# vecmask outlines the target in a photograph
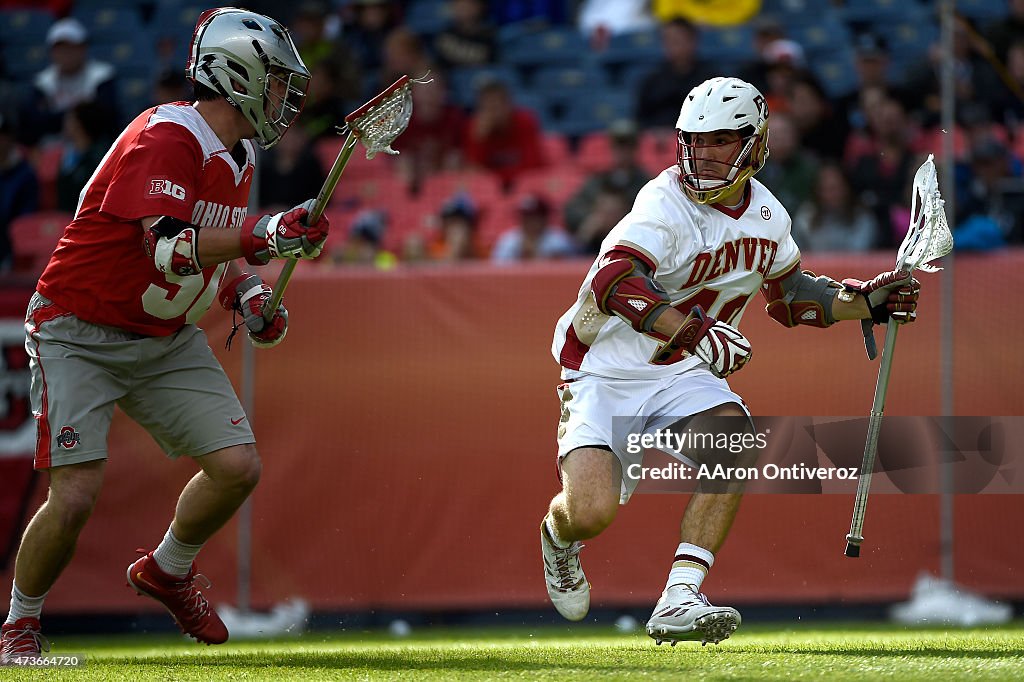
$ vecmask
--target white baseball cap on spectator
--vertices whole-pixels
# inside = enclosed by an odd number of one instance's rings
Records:
[[[806,61],[805,54],[801,45],[795,41],[784,39],[779,39],[771,42],[765,46],[763,54],[763,59],[770,64],[774,65],[779,64],[787,65],[797,69],[805,67]]]
[[[58,43],[63,42],[78,45],[85,43],[88,38],[88,33],[85,27],[77,20],[73,18],[67,18],[56,21],[48,30],[46,40],[48,47],[52,47]]]

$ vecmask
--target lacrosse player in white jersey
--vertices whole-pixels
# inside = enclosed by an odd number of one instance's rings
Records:
[[[758,89],[739,79],[718,77],[698,85],[685,97],[677,123],[677,162],[641,189],[632,209],[608,235],[573,304],[557,322],[552,351],[562,368],[558,461],[563,490],[553,498],[540,530],[547,592],[556,609],[568,620],[582,620],[590,608],[590,588],[580,564],[580,541],[600,535],[635,489],[638,480],[624,474],[643,457],[627,448],[626,435],[652,432],[694,419],[730,417],[750,428],[749,414],[740,396],[731,391],[725,377],[743,367],[751,356],[751,344],[736,327],[753,294],[763,293],[769,316],[786,326],[827,327],[839,320],[914,321],[920,284],[906,273],[886,272],[868,281],[848,279],[841,282],[801,270],[799,248],[790,235],[791,216],[766,187],[752,178],[768,159],[768,106]],[[732,607],[712,606],[700,590],[738,510],[743,488],[732,486],[723,491],[694,493],[682,516],[680,537],[665,589],[646,627],[656,641],[721,641],[740,625],[741,615]],[[695,464],[687,452],[666,451],[686,463]]]

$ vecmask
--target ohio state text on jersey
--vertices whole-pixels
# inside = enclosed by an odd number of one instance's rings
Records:
[[[609,234],[601,245],[601,254],[622,245],[647,260],[655,269],[654,278],[666,290],[674,305],[685,314],[698,303],[710,316],[737,327],[747,305],[767,277],[776,277],[799,262],[800,253],[790,234],[791,220],[787,211],[765,186],[752,178],[742,203],[733,210],[716,204],[702,205],[689,200],[680,187],[677,165],[663,171],[640,191],[632,209]],[[634,331],[627,322],[601,313],[591,292],[591,282],[600,262],[599,255],[582,284],[575,304],[561,316],[556,326],[552,348],[553,355],[563,368],[563,378],[573,378],[583,373],[616,378],[657,378],[680,373],[702,363],[694,356],[666,366],[651,362],[663,340]]]
[[[213,303],[227,264],[203,268],[200,273],[186,277],[160,273],[143,250],[142,217],[167,215],[206,228],[239,228],[244,220],[254,168],[254,150],[249,140],[242,140],[247,160],[240,168],[200,114],[187,102],[159,105],[140,114],[118,137],[81,193],[75,217],[63,235],[37,287],[40,293],[85,321],[154,336],[171,334],[187,323],[195,323]]]

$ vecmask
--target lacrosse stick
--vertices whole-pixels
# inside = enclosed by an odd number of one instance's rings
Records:
[[[935,272],[942,269],[928,264],[933,260],[945,256],[953,250],[953,239],[945,217],[943,200],[940,195],[933,155],[926,159],[914,176],[911,217],[908,232],[897,252],[896,269],[911,274],[916,269],[926,272]],[[845,553],[846,557],[858,557],[863,539],[862,532],[888,384],[892,360],[899,324],[891,321],[887,326],[885,339],[868,426],[867,435],[850,530]]]
[[[414,79],[404,75],[386,89],[356,110],[345,117],[345,124],[338,133],[346,135],[342,146],[306,220],[307,224],[315,224],[322,215],[333,192],[352,155],[358,140],[366,149],[366,158],[371,159],[379,152],[394,155],[399,153],[390,146],[407,127],[412,116],[412,85],[432,82],[425,77]],[[291,259],[285,265],[274,288],[273,295],[263,310],[264,318],[270,321],[281,302],[285,290],[299,259]]]

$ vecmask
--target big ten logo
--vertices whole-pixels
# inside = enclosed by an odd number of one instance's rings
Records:
[[[29,358],[25,348],[24,322],[11,311],[0,311],[0,571],[9,562],[16,547],[33,489],[33,457],[35,446],[36,430],[30,407],[30,385]]]
[[[151,195],[157,195],[164,194],[181,201],[185,201],[185,188],[166,179],[151,179],[149,193]]]

